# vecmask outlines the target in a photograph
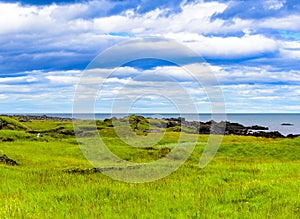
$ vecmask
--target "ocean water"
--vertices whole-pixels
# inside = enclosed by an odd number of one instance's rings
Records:
[[[226,120],[232,122],[236,122],[242,124],[246,126],[258,125],[268,127],[270,131],[278,131],[284,135],[293,134],[300,134],[300,113],[294,114],[285,114],[281,113],[271,114],[248,114],[242,113],[244,114],[226,114]],[[196,115],[188,114],[167,114],[163,113],[159,114],[155,113],[142,113],[137,115],[143,115],[144,117],[161,118],[177,118],[180,116],[185,118],[188,120],[193,120],[193,118],[199,118],[199,120],[205,122],[211,120],[212,118],[211,114],[200,114]],[[32,113],[30,114],[21,114],[24,115],[44,115],[58,117],[67,118],[71,118],[73,117],[72,113]],[[96,120],[102,120],[106,118],[110,118],[114,116],[118,118],[121,118],[129,114],[112,114],[98,113],[94,115]],[[76,117],[80,117],[81,119],[88,118],[92,118],[87,114],[81,114]],[[285,123],[293,124],[288,126],[281,125]],[[217,122],[219,120],[214,118]]]

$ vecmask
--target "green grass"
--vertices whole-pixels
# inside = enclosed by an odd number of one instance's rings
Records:
[[[37,130],[43,132],[43,131],[52,130],[61,127],[66,127],[68,129],[72,128],[72,124],[70,122],[66,122],[43,120],[33,120],[30,122],[24,122],[24,124],[28,127],[33,130]]]
[[[4,154],[18,162],[20,166],[11,166],[0,164],[0,218],[300,218],[300,138],[290,139],[273,139],[239,136],[225,136],[216,156],[204,169],[199,169],[198,164],[208,136],[204,135],[199,136],[198,142],[194,151],[186,163],[175,172],[165,178],[150,183],[132,184],[113,180],[101,173],[85,174],[69,174],[65,170],[77,168],[86,169],[93,167],[84,157],[74,137],[57,134],[52,136],[45,133],[44,137],[38,138],[33,134],[23,131],[0,130],[0,137],[13,139],[10,141],[0,141],[0,154]],[[120,140],[115,134],[112,128],[103,127],[99,130],[104,140],[111,150],[119,156],[130,161],[143,162],[158,159],[163,148],[171,148],[178,139],[179,132],[166,132],[163,138],[149,150],[131,147]],[[68,129],[72,124],[47,121],[34,121],[25,125],[30,129],[41,130],[50,130],[61,126]],[[182,140],[188,142],[192,134],[185,133]],[[154,133],[150,138],[156,138]]]

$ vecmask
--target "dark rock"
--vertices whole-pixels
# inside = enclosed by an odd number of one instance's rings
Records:
[[[297,135],[291,134],[290,134],[285,137],[290,138],[295,138],[300,136],[300,134],[295,134]]]
[[[0,156],[0,163],[2,163],[13,166],[17,165],[19,164],[15,161],[7,157],[7,155],[3,154],[5,155]]]
[[[205,123],[200,123],[200,127],[198,133],[201,134],[209,134],[210,132],[210,125]]]
[[[31,120],[27,119],[21,119],[17,121],[21,122],[31,122]]]
[[[9,137],[4,137],[0,136],[0,141],[5,142],[10,142],[14,141],[14,139]]]
[[[285,126],[293,126],[295,124],[287,123],[283,123],[280,125]]]
[[[155,148],[150,146],[151,147],[145,147],[141,149],[150,150],[157,150]]]
[[[159,157],[162,158],[167,156],[171,151],[171,149],[166,147],[167,148],[161,148],[159,151]]]
[[[181,123],[178,121],[171,121],[173,120],[169,121],[171,120],[168,121],[166,126],[168,127],[166,128],[171,128],[177,126],[181,126]]]
[[[284,137],[280,132],[276,131],[269,132],[257,131],[259,132],[254,132],[249,135],[251,135],[257,137],[273,138],[284,138]]]
[[[177,126],[181,126],[181,123],[186,121],[184,120],[186,119],[184,119],[180,117],[176,118],[165,118],[163,119],[167,121],[166,127],[167,125],[167,128],[171,128]]]
[[[104,122],[106,125],[106,127],[113,127],[112,119],[110,119],[106,118],[105,120],[104,118]]]
[[[68,130],[64,129],[60,131],[61,134],[66,135],[75,135],[75,134],[74,130]]]
[[[270,128],[261,126],[255,125],[253,126],[248,127],[248,129],[253,130],[267,130]]]

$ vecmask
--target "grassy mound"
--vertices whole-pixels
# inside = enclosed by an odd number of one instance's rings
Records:
[[[17,121],[16,120],[6,116],[0,116],[0,130],[19,130],[17,131],[25,130],[23,131],[28,130],[28,127]]]

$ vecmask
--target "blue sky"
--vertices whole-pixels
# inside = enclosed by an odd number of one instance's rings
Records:
[[[185,0],[161,1],[142,0],[128,1],[108,0],[80,1],[30,0],[20,1],[8,0],[0,1],[0,98],[1,104],[0,113],[47,112],[72,112],[73,98],[76,87],[87,65],[100,53],[113,46],[131,39],[146,37],[160,37],[174,40],[192,49],[206,60],[212,72],[217,78],[223,91],[227,113],[246,112],[271,113],[278,112],[300,113],[300,4],[298,0],[234,1],[196,1]],[[118,92],[126,87],[126,95],[131,96],[143,93],[150,81],[138,82],[134,76],[142,74],[164,74],[174,76],[179,84],[189,92],[197,106],[200,113],[209,111],[209,102],[204,91],[185,77],[181,67],[160,62],[149,63],[149,60],[137,66],[130,64],[119,67],[106,83],[101,97],[97,103],[100,112],[110,111],[112,102],[118,96]],[[158,96],[147,94],[134,104],[136,111],[151,111],[164,112],[170,109],[170,101]],[[179,97],[178,92],[162,84],[169,93],[170,97]],[[153,77],[153,83],[157,80]]]

